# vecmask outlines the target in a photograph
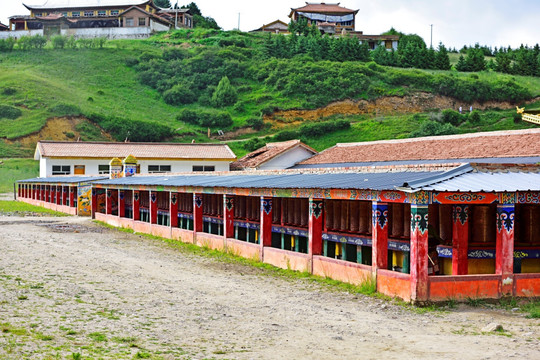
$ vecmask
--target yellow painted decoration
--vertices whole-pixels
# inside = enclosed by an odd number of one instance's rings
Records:
[[[129,155],[123,160],[123,164],[135,164],[135,166],[138,162],[138,161],[133,155]]]
[[[525,113],[525,108],[519,108],[517,105],[516,108],[517,113],[522,115],[522,120],[539,125],[540,125],[540,115]]]
[[[116,157],[112,159],[109,163],[110,166],[120,166],[121,168],[122,164],[122,160],[120,160],[120,159]]]

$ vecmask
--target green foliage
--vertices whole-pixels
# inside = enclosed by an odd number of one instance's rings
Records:
[[[255,130],[261,130],[264,126],[264,122],[262,118],[258,117],[252,117],[254,118],[249,118],[246,122],[247,125]]]
[[[91,114],[86,117],[91,121],[98,125],[113,136],[118,141],[122,141],[126,139],[137,142],[156,142],[161,141],[172,136],[172,130],[167,126],[154,122],[140,121],[116,117],[117,116],[107,116],[100,114]]]
[[[158,7],[168,9],[166,8],[171,8],[171,5],[170,0],[154,0],[154,4]]]
[[[233,122],[231,117],[229,113],[224,111],[209,110],[205,110],[195,111],[187,108],[183,108],[177,116],[177,120],[179,121],[204,127],[217,128],[225,128],[231,126]]]
[[[174,105],[190,104],[197,101],[196,94],[188,84],[184,83],[180,83],[175,85],[171,88],[165,91],[163,94],[164,101],[169,104]]]
[[[0,165],[0,193],[12,192],[14,182],[18,180],[32,178],[39,176],[39,162],[32,159],[3,159]],[[7,205],[12,203],[6,203]]]
[[[481,120],[480,112],[476,110],[474,110],[474,111],[470,113],[468,117],[468,121],[472,124],[478,124],[482,121]]]
[[[231,84],[227,76],[224,76],[219,82],[217,87],[212,96],[212,103],[217,107],[224,107],[229,105],[233,105],[237,100],[237,93],[235,88]]]
[[[469,72],[473,72],[482,71],[486,69],[486,65],[485,56],[483,50],[477,44],[474,48],[472,47],[467,50],[467,57],[460,56],[458,63],[456,66],[456,70],[460,71]]]
[[[54,35],[51,39],[51,43],[52,43],[54,49],[62,49],[65,47],[67,40],[67,38],[63,36],[59,35],[55,36]]]
[[[78,116],[82,114],[82,113],[79,107],[75,105],[69,104],[62,104],[64,103],[53,106],[51,109],[51,112],[58,116]]]
[[[456,134],[457,130],[452,124],[448,123],[443,124],[437,121],[429,120],[421,124],[419,129],[411,133],[411,137],[419,137],[432,136],[447,135]]]
[[[4,118],[7,119],[15,119],[19,118],[22,114],[21,110],[12,106],[6,105],[0,105],[0,119]]]
[[[274,136],[274,140],[280,141],[284,141],[301,138],[308,139],[318,138],[322,136],[330,134],[337,131],[343,130],[350,129],[350,122],[346,120],[342,120],[328,121],[323,122],[307,123],[302,125],[296,130],[285,130],[278,133]]]
[[[244,142],[242,146],[243,146],[244,149],[250,152],[254,151],[264,146],[265,146],[265,142],[261,139],[257,138],[253,138],[249,140]]]
[[[0,52],[9,52],[13,50],[14,46],[16,43],[16,39],[10,37],[6,39],[0,39]]]
[[[462,123],[465,119],[465,116],[456,111],[455,111],[451,109],[446,109],[442,111],[442,113],[441,122],[445,124],[450,124],[453,126],[457,126]]]
[[[2,95],[6,95],[8,96],[13,95],[18,91],[15,88],[11,87],[5,87],[3,88],[2,89]]]

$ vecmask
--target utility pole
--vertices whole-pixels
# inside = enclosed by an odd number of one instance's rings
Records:
[[[175,8],[175,29],[178,29],[177,22],[178,24],[178,0],[177,1]]]
[[[240,13],[238,13],[238,31],[240,31]]]
[[[432,49],[432,45],[433,31],[433,24],[430,24],[431,30],[430,46]]]

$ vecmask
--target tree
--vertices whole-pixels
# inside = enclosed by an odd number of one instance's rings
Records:
[[[185,9],[189,9],[190,14],[193,16],[198,15],[198,16],[202,16],[202,14],[195,2],[192,2],[186,6],[182,6],[181,8]]]
[[[217,87],[212,96],[212,102],[215,106],[222,107],[234,104],[237,100],[237,92],[235,88],[231,84],[227,76],[224,76],[220,81]]]
[[[165,9],[171,8],[171,4],[169,0],[154,0],[154,5],[155,5],[161,8],[167,8]]]
[[[310,33],[310,26],[309,26],[307,18],[303,17],[300,17],[297,21],[291,20],[288,26],[288,29],[291,34],[308,36]]]
[[[506,50],[501,48],[501,50],[497,52],[495,59],[495,71],[501,72],[504,73],[510,73],[511,71],[511,60],[509,55],[507,51]]]
[[[446,47],[441,43],[439,43],[438,50],[435,56],[435,68],[441,70],[450,70],[451,66],[450,61]]]

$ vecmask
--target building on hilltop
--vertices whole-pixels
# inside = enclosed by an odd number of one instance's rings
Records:
[[[288,28],[288,24],[280,20],[276,20],[272,22],[267,24],[266,24],[259,28],[251,31],[249,32],[267,32],[279,34],[288,34],[289,32]]]
[[[124,158],[132,154],[138,161],[138,173],[159,173],[213,171],[229,171],[230,163],[236,160],[236,156],[227,145],[217,144],[150,143],[83,142],[39,141],[36,147],[34,158],[40,161],[40,177],[45,178],[60,175],[98,175],[109,174],[109,161],[115,157]]]
[[[342,30],[349,31],[355,31],[355,17],[359,10],[353,10],[340,6],[340,3],[312,3],[306,2],[306,5],[298,8],[292,8],[289,17],[293,21],[297,21],[301,18],[307,19],[308,24],[318,26],[322,32],[330,34],[338,34],[342,32]]]
[[[9,31],[9,27],[0,22],[0,31]]]
[[[192,18],[188,10],[178,10],[162,9],[154,5],[153,0],[48,0],[42,5],[23,5],[30,11],[30,15],[16,15],[10,17],[9,29],[22,35],[63,35],[79,37],[92,37],[105,36],[111,38],[148,37],[152,32],[166,31],[175,26],[189,28],[193,26]]]
[[[264,146],[246,155],[237,161],[231,164],[231,170],[261,170],[286,169],[293,166],[299,162],[312,156],[318,152],[299,140],[292,140],[282,142],[268,143]]]

